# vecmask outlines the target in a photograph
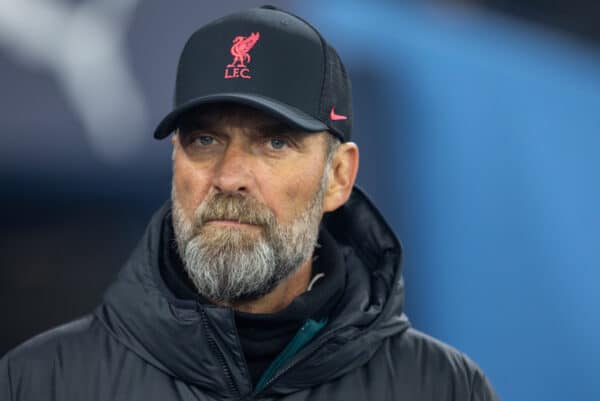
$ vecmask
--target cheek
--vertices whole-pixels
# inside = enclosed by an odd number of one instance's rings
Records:
[[[291,206],[297,204],[301,205],[312,198],[318,186],[319,178],[307,171],[298,175],[288,176],[283,181],[284,188],[281,188],[281,193],[284,193],[286,199]]]
[[[302,169],[295,168],[289,171],[288,174],[282,174],[276,179],[270,180],[270,191],[272,195],[272,199],[276,198],[276,203],[275,210],[279,210],[282,217],[287,221],[292,219],[305,210],[314,197],[319,187],[323,171],[322,163],[318,158],[310,163],[306,164],[307,167]],[[279,182],[279,185],[274,184]]]
[[[210,181],[205,171],[193,168],[190,164],[176,160],[174,164],[173,183],[178,200],[187,217],[191,217],[208,192]]]

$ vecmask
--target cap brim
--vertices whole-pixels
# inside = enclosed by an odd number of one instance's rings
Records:
[[[159,123],[154,133],[155,139],[162,139],[168,136],[176,129],[179,118],[185,113],[199,106],[209,104],[224,102],[231,102],[254,107],[297,128],[310,132],[317,132],[330,129],[324,123],[317,119],[296,108],[262,96],[237,93],[224,93],[200,97],[187,102],[174,109]]]

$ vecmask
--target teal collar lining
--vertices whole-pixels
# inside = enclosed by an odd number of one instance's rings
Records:
[[[318,333],[327,323],[327,317],[318,321],[311,319],[306,320],[303,325],[284,349],[269,366],[261,376],[255,388],[255,392],[261,391],[285,363],[287,362]]]

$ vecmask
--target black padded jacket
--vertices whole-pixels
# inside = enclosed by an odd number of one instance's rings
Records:
[[[348,273],[344,294],[325,327],[306,345],[281,367],[260,391],[254,390],[239,342],[231,309],[175,298],[162,280],[158,266],[158,253],[163,216],[171,210],[169,202],[155,214],[143,238],[93,314],[37,336],[13,350],[0,360],[0,401],[165,401],[218,400],[343,400],[478,401],[498,399],[480,368],[464,355],[448,346],[412,328],[403,312],[403,282],[401,274],[401,245],[377,210],[360,190],[355,189],[348,203],[324,218],[323,223],[336,240],[344,256]]]

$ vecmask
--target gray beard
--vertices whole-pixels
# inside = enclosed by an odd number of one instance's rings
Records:
[[[319,188],[308,206],[288,225],[279,224],[270,209],[250,198],[243,196],[217,193],[207,196],[195,212],[193,222],[185,217],[174,186],[172,190],[172,209],[173,223],[178,250],[186,271],[200,294],[214,302],[230,304],[257,299],[269,293],[311,257],[317,244],[318,233],[322,212],[323,197],[327,184],[327,174],[323,173]],[[257,225],[261,228],[259,233],[242,228],[206,226],[205,222],[214,219],[238,220],[245,223]]]

